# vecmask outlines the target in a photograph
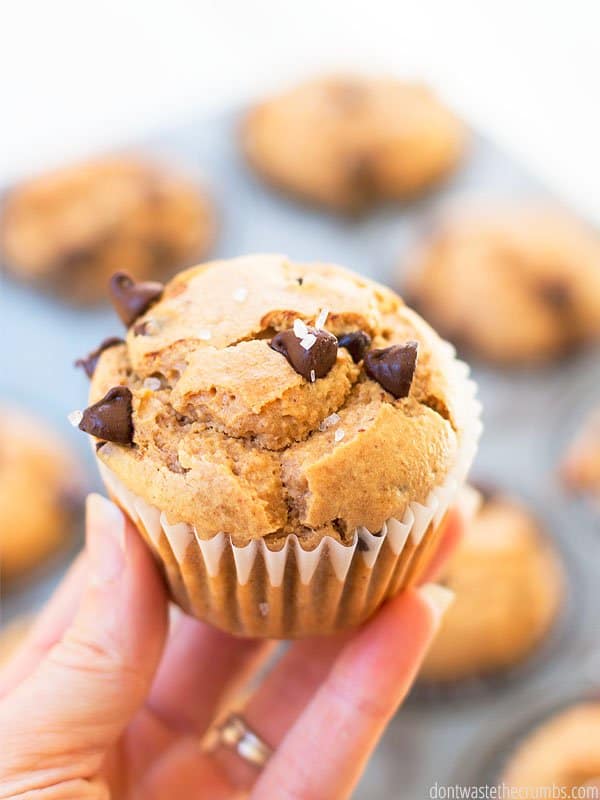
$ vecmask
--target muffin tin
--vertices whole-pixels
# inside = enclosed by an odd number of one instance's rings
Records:
[[[486,428],[473,474],[522,496],[547,525],[565,556],[572,591],[563,624],[529,664],[506,682],[491,681],[472,694],[451,694],[441,702],[409,702],[392,722],[354,796],[360,800],[428,797],[431,784],[489,781],[489,759],[474,760],[474,751],[505,752],[506,737],[519,728],[518,720],[543,697],[548,706],[578,688],[587,675],[593,654],[600,651],[600,633],[596,621],[600,612],[596,564],[600,551],[598,519],[590,507],[567,498],[557,479],[558,460],[572,435],[579,409],[600,398],[600,350],[591,349],[564,361],[537,370],[495,370],[473,363],[473,374],[479,383]],[[432,218],[456,199],[475,196],[505,199],[552,199],[542,185],[487,139],[474,133],[469,158],[451,181],[422,199],[405,206],[390,206],[358,220],[349,220],[296,204],[272,192],[247,171],[237,147],[238,113],[198,119],[144,141],[135,147],[173,160],[193,175],[201,172],[215,198],[220,219],[220,235],[214,256],[228,257],[248,252],[285,252],[295,259],[332,260],[387,283],[403,255],[428,232]],[[122,327],[113,311],[105,306],[83,312],[4,280],[2,288],[3,336],[0,341],[0,397],[27,406],[56,424],[87,459],[91,485],[100,486],[85,437],[69,428],[66,413],[85,404],[88,379],[71,365],[106,336],[120,334]],[[2,598],[5,619],[40,603],[58,579],[59,573],[31,588]]]

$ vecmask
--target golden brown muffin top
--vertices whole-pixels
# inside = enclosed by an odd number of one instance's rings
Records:
[[[497,206],[480,209],[466,207],[450,214],[412,262],[405,289],[425,317],[452,341],[490,360],[509,364],[520,364],[559,356],[575,345],[600,335],[600,240],[580,222],[564,213],[546,208]]]
[[[406,197],[424,189],[441,178],[455,167],[465,148],[466,133],[463,124],[439,101],[427,86],[391,78],[375,78],[353,75],[339,75],[313,79],[269,99],[252,109],[243,126],[242,143],[249,162],[271,182],[308,200],[346,211],[359,210],[376,202]]]
[[[555,785],[570,791],[564,797],[581,797],[585,796],[572,791],[583,786],[597,786],[600,775],[600,702],[582,702],[556,714],[544,722],[523,741],[508,761],[502,779],[508,786],[533,789]]]
[[[163,278],[205,254],[214,237],[215,219],[209,201],[193,183],[161,163],[144,158],[123,155],[103,157],[55,170],[17,185],[5,198],[0,219],[0,251],[3,260],[17,279],[52,288],[72,300],[88,303],[104,297],[109,276],[118,269],[125,269],[138,276]]]
[[[562,565],[556,552],[542,532],[538,520],[525,506],[511,498],[500,494],[493,494],[486,498],[476,516],[466,527],[464,535],[443,576],[444,583],[456,593],[456,600],[446,614],[440,630],[427,655],[421,673],[421,678],[430,683],[444,683],[487,675],[513,666],[530,654],[548,632],[557,617],[564,595],[564,577]]]
[[[79,466],[69,450],[53,430],[35,417],[4,405],[0,410],[0,558],[3,577],[13,578],[38,564],[67,541],[72,534],[74,518],[83,501],[83,483]]]
[[[98,457],[130,490],[167,513],[169,521],[191,523],[203,539],[224,531],[240,542],[262,537],[275,544],[281,536],[294,532],[309,544],[328,534],[345,541],[360,524],[376,532],[390,515],[402,517],[409,501],[425,501],[433,488],[443,482],[454,463],[465,422],[460,379],[454,375],[452,354],[435,333],[390,290],[334,265],[294,263],[279,255],[255,255],[205,264],[178,274],[135,320],[130,312],[141,293],[152,297],[153,287],[141,287],[133,301],[122,293],[117,304],[130,324],[124,344],[116,344],[102,351],[93,377],[90,401],[97,402],[114,387],[127,387],[114,392],[97,434],[112,440],[99,447]],[[357,333],[371,341],[365,354],[352,349],[343,336]],[[419,343],[416,366],[388,362],[391,357],[410,358],[412,342]],[[296,367],[275,345],[280,335],[297,354]],[[321,345],[333,348],[333,358],[321,378]],[[396,379],[409,377],[403,388]]]

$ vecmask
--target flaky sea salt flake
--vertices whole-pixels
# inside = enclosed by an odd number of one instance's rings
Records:
[[[345,433],[343,429],[337,429],[334,435],[334,439],[336,443],[341,441],[344,437]]]
[[[316,373],[314,369],[311,369],[310,374],[310,380],[313,384],[316,380]]]
[[[296,319],[293,324],[294,333],[298,339],[304,339],[309,333],[308,329],[304,321],[300,319]]]
[[[243,303],[247,299],[248,295],[248,289],[245,287],[238,287],[233,294],[233,298],[236,302]]]
[[[68,420],[73,427],[78,427],[83,417],[83,412],[80,410],[74,410],[67,415]]]
[[[302,347],[306,350],[310,350],[316,341],[316,337],[314,334],[310,333],[303,337],[300,343]]]
[[[315,327],[318,329],[323,329],[325,325],[329,313],[329,309],[323,308],[320,312],[315,323]]]
[[[158,391],[161,387],[161,382],[159,378],[155,377],[148,377],[144,379],[143,383],[143,387],[151,391]]]
[[[319,425],[319,430],[323,432],[324,431],[336,424],[340,421],[340,417],[337,413],[333,413],[322,420]]]
[[[207,329],[201,329],[198,333],[198,338],[205,341],[209,341],[212,337],[212,336],[211,332]]]

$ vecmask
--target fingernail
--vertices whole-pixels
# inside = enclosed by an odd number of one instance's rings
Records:
[[[125,565],[125,518],[117,506],[99,494],[89,494],[86,504],[87,518],[87,530],[86,543],[90,558],[90,568],[93,583],[97,585],[108,583],[115,580],[121,573]]]
[[[438,627],[446,611],[455,599],[455,593],[451,590],[439,584],[433,583],[429,583],[422,586],[418,590],[421,596],[427,603],[430,607],[434,616],[436,627]]]

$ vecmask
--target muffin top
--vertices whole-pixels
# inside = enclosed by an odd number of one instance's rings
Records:
[[[501,779],[511,787],[532,788],[549,787],[553,785],[570,790],[585,786],[597,786],[600,782],[600,702],[582,702],[556,714],[544,722],[523,741],[509,760]],[[569,793],[565,797],[582,797],[591,795]]]
[[[275,548],[285,535],[295,533],[308,548],[327,534],[348,542],[359,525],[377,532],[389,516],[402,517],[410,500],[424,502],[453,466],[465,423],[461,392],[465,377],[457,377],[452,352],[422,320],[388,289],[334,265],[294,263],[280,255],[254,255],[205,264],[180,273],[164,289],[156,284],[134,284],[120,275],[113,280],[113,300],[128,329],[124,343],[113,343],[90,358],[91,405],[79,426],[98,437],[97,456],[133,492],[165,512],[170,522],[192,523],[202,539],[223,531],[241,544],[260,537]]]
[[[426,86],[390,78],[373,78],[351,75],[321,77],[302,84],[264,102],[253,109],[245,120],[242,132],[242,143],[249,162],[272,183],[305,199],[344,211],[358,211],[377,202],[410,196],[438,181],[455,167],[463,152],[466,138],[464,126],[435,96]]]
[[[80,467],[63,441],[43,421],[10,407],[0,407],[0,543],[2,574],[4,578],[12,579],[35,567],[67,543],[72,534],[77,513],[83,505],[83,490]]]
[[[564,594],[564,575],[561,562],[550,542],[542,533],[538,520],[525,506],[511,498],[500,494],[490,494],[484,500],[476,516],[466,527],[464,535],[443,576],[444,583],[456,593],[456,600],[446,614],[440,630],[427,655],[421,673],[421,679],[428,682],[443,683],[486,675],[512,666],[531,653],[551,627],[561,607]]]
[[[485,209],[463,208],[448,216],[429,242],[425,242],[410,267],[406,292],[426,318],[453,342],[492,361],[514,365],[543,360],[562,355],[574,346],[600,335],[600,239],[577,220],[560,211],[534,207],[498,207]]]
[[[214,214],[210,202],[198,188],[163,164],[145,159],[124,155],[105,157],[63,168],[32,179],[17,186],[6,196],[0,218],[0,251],[2,258],[17,279],[51,289],[75,302],[91,302],[105,298],[108,278],[116,269],[125,269],[138,276],[165,278],[205,254],[214,237]]]

